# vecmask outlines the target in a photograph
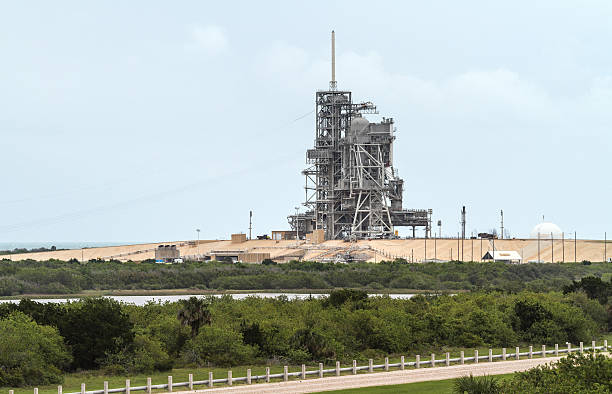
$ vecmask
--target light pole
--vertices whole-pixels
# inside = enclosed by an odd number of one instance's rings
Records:
[[[198,257],[199,259],[200,253],[200,246],[199,241],[200,237],[199,237],[200,235],[200,231],[202,231],[198,228],[197,230],[196,228],[197,236],[197,251]]]

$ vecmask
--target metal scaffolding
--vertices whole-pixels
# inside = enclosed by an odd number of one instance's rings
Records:
[[[348,239],[391,238],[396,236],[394,226],[411,226],[415,237],[415,227],[424,227],[426,238],[430,235],[432,210],[402,210],[403,181],[393,168],[393,145],[395,129],[393,119],[384,119],[379,123],[371,123],[362,115],[379,113],[372,102],[353,103],[351,91],[337,91],[335,77],[335,37],[332,31],[332,79],[328,90],[316,92],[316,135],[314,148],[306,150],[307,168],[302,172],[306,180],[306,212],[288,216],[289,223],[293,230],[298,229],[302,235],[317,229],[325,230],[325,239]]]

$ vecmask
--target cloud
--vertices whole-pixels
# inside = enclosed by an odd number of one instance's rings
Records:
[[[208,25],[206,26],[196,26],[192,27],[191,32],[192,40],[187,46],[188,49],[193,50],[201,50],[210,53],[221,53],[227,51],[229,48],[229,41],[226,33],[224,29],[216,25]]]

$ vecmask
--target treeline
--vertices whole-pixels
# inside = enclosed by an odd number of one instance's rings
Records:
[[[390,289],[443,290],[477,290],[482,289],[508,291],[556,291],[576,280],[586,276],[596,276],[608,281],[611,276],[612,265],[608,263],[578,264],[573,263],[557,264],[531,264],[513,265],[502,263],[464,263],[460,262],[442,263],[409,264],[403,261],[372,263],[359,263],[343,264],[307,262],[294,262],[276,265],[238,264],[215,262],[193,262],[171,265],[161,265],[150,262],[130,263],[94,261],[82,264],[77,261],[67,262],[53,260],[44,262],[0,260],[0,296],[27,294],[68,294],[88,290],[138,289],[149,290],[190,288],[199,289],[230,290],[301,289],[364,288],[374,290]]]
[[[47,252],[61,250],[66,250],[64,249],[59,249],[58,250],[56,246],[52,246],[49,248],[44,247],[28,249],[26,248],[16,248],[12,250],[0,250],[0,255],[8,255],[19,254],[30,253]]]
[[[17,386],[60,382],[65,371],[100,369],[103,374],[131,374],[182,366],[232,366],[254,364],[323,362],[358,360],[396,354],[422,354],[451,347],[512,347],[522,344],[559,344],[596,340],[609,329],[610,307],[590,297],[579,286],[566,294],[522,292],[514,294],[498,292],[475,292],[449,296],[416,296],[410,299],[394,299],[387,297],[369,297],[361,290],[337,290],[322,299],[290,300],[283,296],[273,299],[251,297],[241,300],[225,297],[192,298],[176,303],[150,303],[144,306],[121,304],[106,298],[92,298],[65,304],[44,304],[23,300],[18,304],[0,304],[0,386]]]

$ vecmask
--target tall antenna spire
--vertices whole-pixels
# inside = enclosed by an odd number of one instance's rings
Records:
[[[332,29],[331,36],[331,73],[330,90],[335,91],[337,87],[337,83],[335,77],[335,33]]]

